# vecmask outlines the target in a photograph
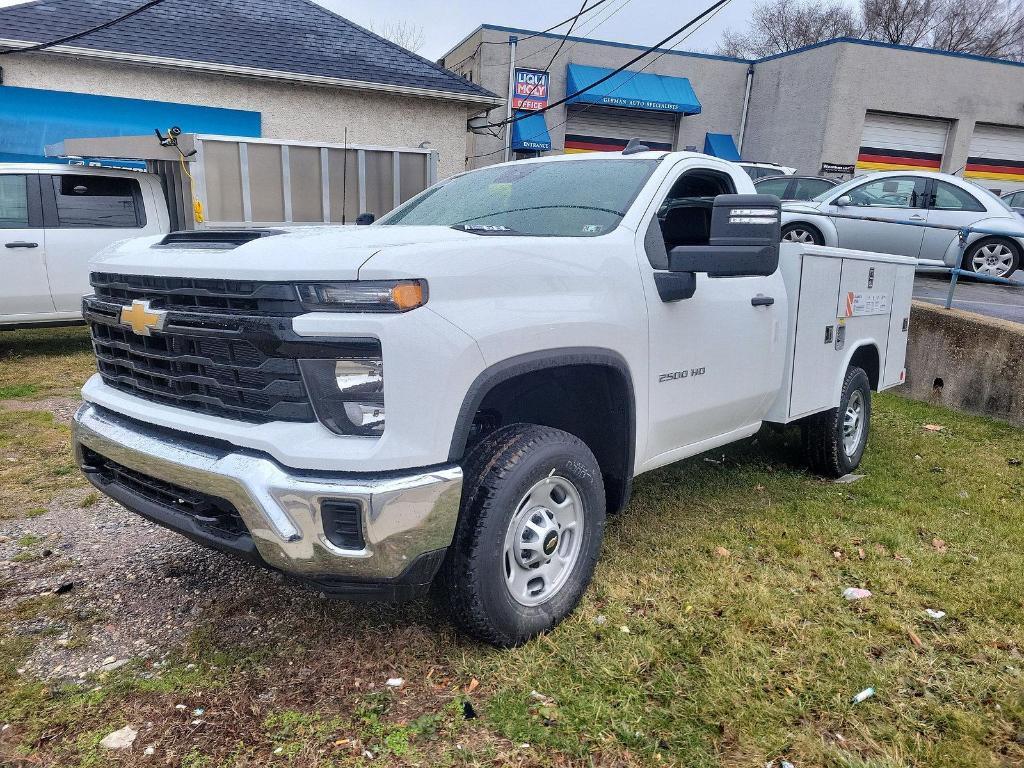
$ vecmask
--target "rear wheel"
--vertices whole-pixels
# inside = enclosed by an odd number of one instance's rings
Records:
[[[871,391],[869,378],[864,370],[852,365],[845,376],[839,407],[809,417],[802,426],[805,453],[810,467],[815,471],[826,476],[837,478],[850,473],[859,466],[867,442],[870,426],[871,404]]]
[[[801,222],[786,225],[782,229],[782,242],[789,242],[822,245],[824,244],[824,238],[816,228]]]
[[[1009,240],[998,238],[989,238],[974,243],[966,251],[962,268],[981,274],[1003,278],[1007,278],[1019,268],[1021,259],[1019,246]]]
[[[475,446],[465,463],[464,493],[457,530],[442,569],[438,586],[455,622],[465,631],[487,642],[504,647],[517,645],[554,627],[575,608],[590,581],[603,538],[605,515],[605,495],[600,467],[589,448],[577,438],[561,430],[520,423],[496,430]]]

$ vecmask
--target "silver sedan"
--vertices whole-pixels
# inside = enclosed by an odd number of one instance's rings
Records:
[[[923,261],[953,266],[959,257],[959,237],[954,230],[828,216],[834,214],[906,221],[921,225],[935,224],[947,227],[983,227],[992,233],[971,233],[961,266],[971,271],[998,277],[1008,277],[1020,267],[1024,250],[1024,216],[1016,213],[992,192],[950,174],[893,171],[854,178],[806,202],[785,203],[783,207],[783,241],[813,243],[909,256]]]

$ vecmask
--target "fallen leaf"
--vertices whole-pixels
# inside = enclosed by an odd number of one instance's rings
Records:
[[[721,546],[717,546],[714,551],[716,556],[724,558],[728,558],[731,554],[730,550],[727,549]]]
[[[947,543],[943,540],[939,538],[933,538],[931,543],[933,547],[936,551],[940,553],[944,553],[948,551],[948,547]]]
[[[932,424],[925,424],[923,428],[927,431],[934,432],[939,432],[944,430],[944,426],[940,425]]]
[[[923,643],[913,630],[908,630],[908,636],[911,642],[915,647],[919,648],[923,648]]]
[[[865,551],[862,547],[858,547],[858,557],[861,561],[866,559],[866,555]]]
[[[833,550],[832,554],[835,560],[839,561],[843,559],[843,555],[842,551],[838,550]]]
[[[479,680],[474,677],[468,685],[465,690],[466,693],[470,693],[474,692],[479,685]]]

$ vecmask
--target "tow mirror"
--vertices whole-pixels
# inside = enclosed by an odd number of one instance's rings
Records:
[[[714,200],[711,216],[709,241],[707,245],[677,246],[669,253],[669,271],[687,273],[703,272],[713,277],[748,276],[765,276],[773,274],[778,266],[781,235],[781,203],[778,197],[770,195],[719,195]]]
[[[363,212],[357,216],[355,224],[359,225],[369,225],[374,223],[376,218],[375,214],[368,212]]]
[[[836,199],[833,204],[839,207],[844,207],[851,206],[853,203],[852,198],[848,195],[842,195]]]

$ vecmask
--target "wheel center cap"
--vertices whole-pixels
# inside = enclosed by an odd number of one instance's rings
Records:
[[[543,550],[545,555],[551,555],[557,550],[559,539],[558,534],[552,530],[545,535],[543,542]]]

